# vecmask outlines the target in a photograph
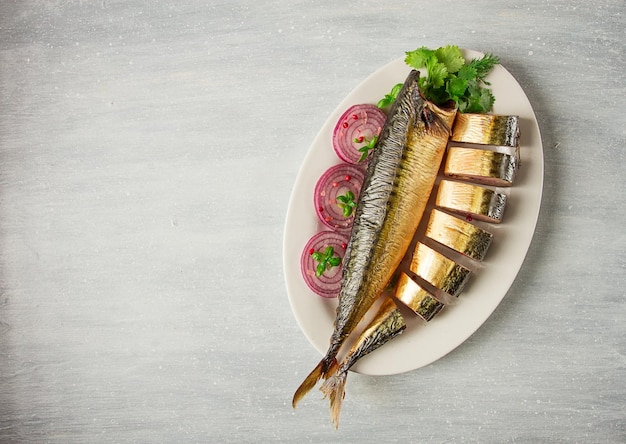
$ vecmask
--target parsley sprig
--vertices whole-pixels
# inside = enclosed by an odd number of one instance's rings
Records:
[[[438,105],[442,105],[451,100],[454,101],[460,112],[469,113],[485,113],[491,111],[495,99],[490,90],[482,85],[489,85],[485,78],[494,66],[499,63],[499,58],[491,54],[487,54],[480,58],[466,62],[458,46],[450,45],[433,50],[423,47],[406,53],[405,63],[415,69],[426,68],[426,75],[420,77],[419,86],[422,93],[426,98]]]

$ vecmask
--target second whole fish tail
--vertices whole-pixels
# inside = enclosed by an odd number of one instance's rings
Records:
[[[379,308],[375,316],[370,323],[359,336],[356,342],[345,357],[342,363],[335,368],[333,374],[328,376],[320,388],[325,398],[329,399],[330,405],[331,422],[337,429],[339,424],[339,417],[343,400],[345,396],[345,388],[348,372],[358,360],[377,349],[390,340],[402,333],[406,327],[404,319],[393,299],[387,298]]]
[[[298,403],[310,390],[316,386],[317,382],[321,379],[326,380],[328,377],[336,372],[338,365],[336,358],[334,356],[330,357],[327,355],[320,361],[299,386],[294,394],[292,401],[292,407],[295,409]]]
[[[331,421],[337,430],[339,424],[339,418],[341,410],[342,402],[345,397],[345,388],[348,371],[343,366],[323,383],[320,389],[324,395],[324,398],[329,398],[330,407]]]

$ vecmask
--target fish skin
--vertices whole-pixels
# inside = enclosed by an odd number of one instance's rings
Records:
[[[350,240],[343,261],[343,276],[334,328],[326,354],[295,392],[292,402],[293,408],[321,377],[325,379],[337,369],[336,355],[347,338],[385,288],[410,245],[415,232],[423,215],[444,155],[452,124],[456,115],[456,109],[443,110],[422,98],[418,87],[419,71],[413,70],[409,74],[396,100],[392,106],[376,147],[369,162],[355,214]]]

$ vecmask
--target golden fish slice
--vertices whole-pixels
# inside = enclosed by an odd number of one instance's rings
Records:
[[[400,272],[394,292],[394,296],[408,307],[419,316],[426,321],[430,321],[445,305],[434,297],[429,291],[425,289],[412,279],[406,273]]]
[[[518,161],[516,157],[509,154],[493,151],[474,148],[468,148],[452,146],[448,150],[447,157],[444,168],[444,174],[449,177],[468,180],[480,184],[496,186],[512,186],[518,166]]]
[[[455,142],[460,142],[513,147],[518,147],[520,131],[519,126],[519,116],[509,115],[477,114],[469,113],[463,114],[459,113],[453,126],[451,140]]]
[[[441,244],[467,256],[477,260],[483,259],[493,238],[492,234],[464,220],[436,209],[433,209],[426,229],[425,235]]]
[[[501,223],[507,199],[506,194],[498,192],[492,189],[476,185],[466,183],[442,180],[439,185],[436,200],[436,206],[465,216],[493,223]]]
[[[424,244],[419,241],[414,249],[409,268],[409,270],[435,287],[452,296],[456,297],[460,293],[467,281],[470,275],[470,270]]]

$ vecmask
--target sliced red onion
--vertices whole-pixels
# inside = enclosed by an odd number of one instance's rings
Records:
[[[354,208],[349,216],[345,217],[342,205],[346,204],[340,199],[344,199],[350,191],[354,197],[353,201],[356,205],[364,178],[364,172],[363,167],[345,163],[341,163],[330,168],[321,176],[316,185],[314,191],[314,203],[317,215],[323,224],[332,229],[345,232],[350,230],[353,222],[354,214]]]
[[[316,269],[319,263],[312,256],[312,252],[319,252],[324,253],[328,246],[333,248],[333,256],[339,256],[342,263],[349,238],[341,233],[325,230],[315,234],[307,243],[301,255],[301,272],[306,283],[313,292],[322,297],[329,298],[333,298],[338,296],[341,285],[342,271],[342,264],[328,268],[319,276],[316,275]]]
[[[374,137],[378,137],[386,120],[386,114],[376,106],[371,104],[358,104],[350,107],[344,112],[337,122],[333,132],[333,147],[338,157],[347,163],[356,164],[361,162],[360,160],[363,153],[358,150],[367,145]]]

